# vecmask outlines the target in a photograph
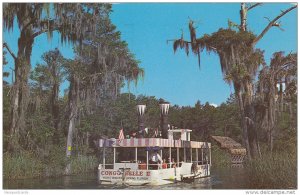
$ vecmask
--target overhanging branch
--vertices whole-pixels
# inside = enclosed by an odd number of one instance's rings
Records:
[[[257,6],[261,5],[263,3],[256,3],[247,8],[247,12],[248,11],[252,9]]]
[[[168,41],[167,39],[167,45],[169,42],[173,42],[177,40],[178,39],[169,39]],[[185,41],[185,40],[183,41],[189,44],[191,44],[191,42],[189,41]]]
[[[294,66],[292,65],[296,66],[296,61],[292,60],[290,61],[288,61],[282,65],[282,67],[276,71],[275,70],[275,74],[277,74],[281,71],[290,66]]]
[[[58,30],[58,28],[54,28],[52,29],[44,29],[34,33],[32,36],[33,39],[38,36],[46,32],[50,31],[54,31]]]
[[[8,44],[4,42],[3,45],[3,47],[5,47],[14,59],[15,61],[17,58],[15,54],[14,54],[8,45]]]
[[[276,21],[287,13],[296,8],[298,6],[296,5],[284,11],[279,15],[276,17],[271,21],[269,23],[265,28],[260,34],[260,35],[255,38],[252,44],[254,47],[258,41],[261,40],[261,39],[267,32],[273,25],[274,27],[274,25]]]

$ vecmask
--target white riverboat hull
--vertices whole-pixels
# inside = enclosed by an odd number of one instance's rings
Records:
[[[164,185],[173,183],[178,181],[182,181],[188,179],[193,179],[210,176],[210,164],[201,165],[197,165],[197,169],[192,173],[191,169],[192,163],[185,163],[183,162],[181,166],[182,167],[153,170],[142,170],[138,169],[134,170],[135,169],[126,170],[123,173],[122,169],[106,169],[100,164],[98,168],[98,172],[99,180],[101,184],[112,184],[119,185],[117,184],[128,185]]]

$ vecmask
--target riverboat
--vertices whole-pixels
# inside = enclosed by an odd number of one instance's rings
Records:
[[[158,138],[140,138],[118,139],[113,138],[109,139],[100,139],[98,142],[101,151],[102,161],[98,168],[98,176],[100,183],[105,184],[145,185],[161,185],[173,183],[179,181],[187,181],[210,176],[211,160],[211,143],[206,142],[190,141],[190,135],[193,130],[187,129],[168,129],[168,139]],[[151,156],[157,152],[162,160],[156,164],[151,161]],[[173,139],[176,132],[181,134],[178,139]]]

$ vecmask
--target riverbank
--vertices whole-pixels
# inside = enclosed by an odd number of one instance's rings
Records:
[[[297,154],[293,149],[294,147],[283,149],[285,150],[275,150],[272,154],[265,148],[267,147],[262,147],[262,158],[260,158],[245,162],[243,168],[246,175],[249,181],[249,185],[248,188],[255,189],[297,189]],[[214,145],[212,147],[212,164],[214,169],[220,169],[227,168],[231,166],[230,157],[227,152]]]
[[[64,175],[65,166],[67,162],[64,154],[60,152],[56,151],[52,151],[49,155],[42,157],[38,156],[31,152],[25,151],[18,154],[14,154],[6,153],[3,156],[3,179],[15,179],[36,178],[55,177]],[[98,161],[95,156],[80,155],[76,155],[71,158],[71,167],[72,169],[71,174],[78,174],[83,173],[94,170],[98,165]]]
[[[239,187],[244,187],[250,189],[293,189],[297,188],[297,157],[296,153],[289,150],[274,151],[272,155],[266,150],[262,150],[263,154],[261,159],[257,159],[245,162],[242,173],[244,178],[246,178],[247,184],[240,185]],[[64,169],[66,164],[66,160],[64,154],[54,150],[47,157],[41,158],[29,152],[23,152],[17,155],[6,153],[3,156],[3,180],[38,178],[47,178],[56,177],[64,175]],[[75,155],[71,160],[72,175],[77,175],[93,171],[98,165],[98,159],[94,156]],[[226,174],[233,174],[230,172],[235,172],[238,170],[231,168],[230,156],[226,152],[215,145],[212,145],[212,169],[216,171],[221,169],[225,170]],[[216,173],[221,175],[224,173]],[[227,186],[222,185],[223,188]]]
[[[252,187],[262,189],[262,188],[279,189],[297,189],[297,156],[295,153],[291,153],[287,151],[277,151],[272,154],[268,153],[264,153],[262,158],[253,160],[246,163],[245,167]]]

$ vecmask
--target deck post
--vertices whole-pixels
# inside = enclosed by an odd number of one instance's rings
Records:
[[[135,160],[137,163],[137,156],[138,150],[137,152],[137,147],[135,147]]]
[[[177,165],[179,168],[179,148],[177,146]]]
[[[201,158],[202,156],[201,161],[202,166],[204,164],[203,153],[203,148],[201,148]]]
[[[192,164],[192,146],[190,149],[190,153],[191,157],[190,156],[191,162]]]
[[[103,151],[103,163],[105,169],[105,150],[106,148],[104,146]]]
[[[146,161],[147,171],[148,169],[148,163],[149,165],[148,161],[149,163],[148,151],[146,151]]]
[[[184,162],[186,162],[186,148],[184,146]]]
[[[211,148],[209,148],[209,165],[211,165]]]
[[[162,160],[163,162],[163,158],[162,153],[163,155],[162,150],[161,148],[160,153],[161,159],[162,161],[160,163],[161,165],[160,166],[162,169],[162,162],[163,164]]]
[[[198,148],[196,148],[196,156],[197,166],[199,162],[197,161],[199,161],[198,158]]]
[[[113,159],[114,157],[113,161],[115,165],[116,159],[116,148],[114,146],[113,151]]]
[[[171,169],[172,158],[171,157],[171,147],[169,147],[169,163],[171,165],[169,165]]]

